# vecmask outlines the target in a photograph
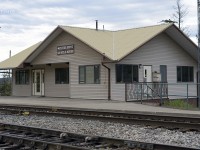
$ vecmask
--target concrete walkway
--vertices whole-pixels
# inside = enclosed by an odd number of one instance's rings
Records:
[[[128,102],[101,100],[94,100],[78,99],[60,98],[40,97],[6,97],[0,96],[0,104],[5,104],[26,105],[42,106],[59,107],[75,108],[92,109],[103,110],[122,111],[139,112],[163,114],[171,114],[184,115],[182,116],[189,115],[196,116],[200,117],[200,111],[182,110],[177,109],[165,108],[157,106],[152,106],[140,104],[137,104],[132,102]]]

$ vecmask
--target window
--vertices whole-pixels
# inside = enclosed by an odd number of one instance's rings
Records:
[[[68,84],[69,82],[69,68],[56,68],[55,71],[55,83],[58,84]]]
[[[15,73],[15,83],[18,84],[29,84],[29,70],[17,70]]]
[[[127,83],[138,82],[138,65],[130,65],[120,64],[116,64],[116,82],[119,83]]]
[[[177,66],[177,82],[193,82],[194,80],[194,72],[193,69],[194,71],[193,67],[189,66]]]
[[[100,69],[99,65],[91,65],[87,66],[79,66],[79,83],[82,84],[99,84],[100,82]]]

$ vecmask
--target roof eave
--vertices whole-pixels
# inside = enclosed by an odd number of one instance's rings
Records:
[[[58,29],[61,29],[60,26],[57,26],[47,37],[43,40],[35,50],[35,51],[32,52],[24,61],[24,62],[28,62],[29,63],[33,61],[43,50],[45,48],[42,48],[42,47],[45,43],[46,41],[48,43],[47,46],[49,43],[47,41],[49,37],[55,33]],[[41,48],[41,50],[39,52],[37,51]],[[58,36],[60,33],[62,32],[58,33]],[[57,35],[56,36],[57,38]]]
[[[197,55],[198,57],[197,51],[198,53],[198,46],[182,31],[175,25],[173,27],[175,28],[169,28],[166,30],[166,34],[172,38],[178,45],[179,43],[179,46],[183,48],[191,57],[197,61],[198,59]],[[173,34],[176,34],[176,36],[173,36]],[[172,30],[175,29],[174,31]],[[176,38],[173,38],[174,37]]]

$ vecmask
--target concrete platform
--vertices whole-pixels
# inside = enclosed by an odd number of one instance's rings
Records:
[[[152,106],[140,104],[137,104],[132,102],[128,102],[101,100],[94,100],[78,99],[60,98],[40,97],[6,97],[0,96],[0,105],[2,104],[27,105],[41,106],[60,107],[72,108],[85,109],[90,109],[105,110],[109,110],[119,112],[117,111],[130,112],[136,112],[140,113],[141,112],[153,114],[167,114],[183,116],[195,116],[200,117],[200,111],[182,110],[177,109],[165,108],[157,106]]]

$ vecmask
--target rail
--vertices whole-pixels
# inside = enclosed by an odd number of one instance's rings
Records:
[[[150,143],[135,141],[121,139],[101,137],[99,136],[93,136],[64,132],[56,130],[52,130],[40,128],[31,127],[15,125],[11,124],[5,124],[1,123],[0,125],[1,129],[0,134],[0,148],[3,149],[37,149],[44,150],[48,149],[67,150],[88,150],[95,149],[95,150],[99,149],[103,150],[104,149],[122,149],[126,150],[131,149],[156,150],[196,150],[196,148],[190,148],[171,145],[158,144],[154,143]]]
[[[188,130],[188,129],[200,131],[200,116],[198,115],[186,115],[186,116],[182,114],[173,114],[173,116],[169,114],[161,114],[146,112],[140,112],[118,111],[101,110],[85,109],[66,108],[48,107],[31,106],[27,106],[19,105],[21,106],[13,105],[1,105],[0,108],[0,112],[3,112],[15,114],[28,114],[48,115],[61,116],[70,116],[80,118],[92,119],[97,120],[109,121],[125,123],[125,122],[133,124],[140,124],[147,125],[160,126],[165,127],[170,129],[173,128],[179,128],[184,130]]]

